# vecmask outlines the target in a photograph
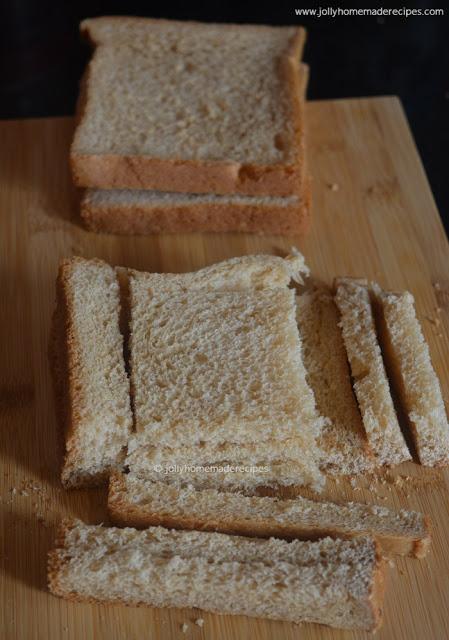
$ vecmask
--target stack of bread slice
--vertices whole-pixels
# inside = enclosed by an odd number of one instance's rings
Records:
[[[62,476],[65,487],[88,487],[109,480],[108,508],[113,524],[130,529],[90,527],[73,522],[65,526],[60,546],[50,558],[51,590],[64,597],[173,606],[199,606],[209,610],[299,620],[311,620],[351,628],[374,628],[379,621],[382,575],[377,549],[422,558],[430,544],[429,523],[423,514],[355,503],[337,504],[317,498],[283,498],[282,486],[310,487],[319,492],[328,475],[358,475],[411,459],[395,410],[389,380],[398,388],[421,464],[448,464],[449,428],[440,389],[409,294],[392,294],[361,280],[337,279],[333,289],[323,286],[300,293],[291,285],[309,273],[302,256],[297,253],[287,257],[251,256],[236,258],[187,274],[159,274],[112,267],[101,261],[75,258],[62,262],[57,283],[57,305],[51,337],[57,395],[66,430],[66,453]],[[307,576],[321,589],[323,553],[333,555],[326,574],[331,585],[340,580],[340,595],[329,587],[329,600],[309,602],[309,614],[303,607],[304,588],[299,589],[296,603],[265,605],[273,589],[305,580],[303,561],[308,565]],[[229,607],[219,602],[235,588],[236,576],[252,570],[260,564],[261,575],[251,583],[259,597],[241,606],[229,598]],[[216,558],[218,572],[236,558],[238,564],[221,592],[207,570],[204,549]],[[194,594],[182,589],[170,596],[178,565],[199,585]],[[296,539],[294,547],[278,541],[247,543],[237,535]],[[286,551],[281,570],[269,555],[276,544]],[[157,593],[148,586],[155,567],[162,567]],[[203,531],[176,534],[160,527]],[[271,487],[273,496],[261,496],[260,487]],[[365,590],[357,587],[363,565]],[[88,571],[94,556],[100,570]],[[123,564],[117,583],[112,574]],[[336,617],[324,609],[340,611]]]
[[[102,17],[83,21],[80,29],[96,49],[82,82],[78,111],[78,123],[71,150],[71,164],[75,184],[85,189],[81,204],[81,215],[90,230],[122,234],[146,234],[163,232],[236,231],[278,234],[303,234],[309,225],[310,185],[306,161],[304,103],[309,69],[300,63],[306,34],[302,28],[212,24],[133,18]]]

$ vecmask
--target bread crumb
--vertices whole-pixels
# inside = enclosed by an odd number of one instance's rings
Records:
[[[188,624],[184,622],[181,627],[181,629],[182,633],[186,633],[188,630],[189,626]]]
[[[335,192],[339,191],[339,187],[340,188],[338,183],[330,183],[328,186],[330,190]]]
[[[195,620],[195,624],[200,627],[203,627],[204,623],[204,619],[200,618],[199,618]]]

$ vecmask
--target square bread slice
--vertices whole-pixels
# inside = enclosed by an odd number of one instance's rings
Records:
[[[234,270],[236,262],[215,265],[212,280],[210,270],[185,275],[153,274],[130,271],[131,336],[130,341],[131,376],[136,432],[151,445],[173,447],[198,444],[202,442],[217,445],[227,442],[252,443],[275,438],[283,440],[300,434],[309,441],[308,454],[315,456],[315,443],[320,421],[315,406],[313,394],[306,382],[298,330],[296,325],[294,292],[285,286],[271,286],[257,289],[244,286],[252,278],[244,272],[244,262],[240,261],[238,271]],[[260,274],[267,280],[267,257],[263,257]],[[257,257],[247,263],[253,268],[257,262]],[[280,261],[284,269],[293,263]]]
[[[114,269],[100,260],[90,260],[77,257],[61,261],[57,282],[57,306],[53,323],[51,342],[51,355],[57,400],[61,420],[64,424],[66,453],[62,473],[62,482],[67,487],[91,486],[106,481],[111,471],[121,467],[125,457],[125,450],[132,427],[128,381],[123,354],[123,339],[119,329],[120,303],[119,287]]]
[[[417,512],[403,510],[395,512],[385,507],[353,503],[337,504],[329,502],[317,502],[299,496],[293,499],[282,499],[275,497],[248,496],[211,489],[198,490],[191,485],[179,487],[162,482],[151,482],[140,479],[133,473],[126,474],[116,473],[110,479],[108,502],[109,515],[115,525],[142,528],[154,525],[160,525],[171,528],[204,530],[260,537],[276,537],[292,539],[316,539],[328,536],[347,539],[364,535],[372,536],[378,541],[383,551],[424,558],[430,546],[429,519]]]
[[[415,447],[421,464],[428,466],[441,466],[449,464],[449,426],[439,382],[430,358],[429,350],[415,312],[413,295],[408,292],[396,293],[381,290],[378,286],[374,286],[376,304],[379,320],[381,342],[389,373],[408,418]]]
[[[349,278],[338,278],[335,282],[335,300],[341,315],[340,324],[352,375],[354,389],[360,408],[366,433],[373,452],[380,464],[394,465],[412,459],[400,428],[390,391],[390,387],[378,341],[369,288],[366,282]]]
[[[251,196],[239,194],[230,194],[226,195],[181,193],[134,189],[106,189],[86,188],[81,199],[81,216],[87,228],[96,232],[129,235],[142,235],[158,233],[207,232],[242,232],[284,235],[303,235],[309,230],[311,207],[311,178],[304,176],[297,194],[288,196]],[[304,122],[304,101],[309,72],[307,65],[301,64],[301,117]],[[306,167],[305,132],[300,152],[302,165]]]
[[[348,541],[325,538],[316,542],[252,539],[218,533],[168,530],[160,527],[152,527],[144,531],[85,525],[76,521],[66,521],[62,524],[55,548],[49,555],[48,571],[49,587],[53,594],[70,600],[164,607],[196,607],[212,612],[289,620],[294,622],[309,621],[343,628],[373,630],[381,624],[385,567],[374,539],[363,537]]]
[[[82,86],[79,108],[79,122],[71,149],[71,163],[74,180],[78,186],[112,189],[147,189],[174,192],[283,196],[296,194],[303,181],[304,171],[301,160],[304,127],[301,115],[301,84],[299,68],[306,33],[301,28],[213,24],[119,17],[103,17],[82,21],[81,30],[96,47]]]
[[[357,474],[373,470],[377,463],[370,448],[352,386],[349,367],[342,335],[339,327],[340,315],[330,289],[323,286],[297,296],[297,319],[303,346],[302,354],[307,374],[307,380],[314,393],[318,412],[326,418],[319,441],[322,457],[321,468],[325,473],[346,475]]]

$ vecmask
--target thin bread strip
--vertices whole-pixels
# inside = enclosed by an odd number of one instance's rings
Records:
[[[129,385],[125,370],[123,354],[123,339],[119,329],[120,302],[118,285],[114,270],[110,266],[99,260],[87,260],[75,257],[61,262],[57,282],[57,305],[55,324],[59,326],[58,337],[61,341],[58,347],[53,333],[52,348],[53,353],[59,349],[62,357],[52,359],[57,368],[53,375],[60,380],[55,392],[61,397],[60,405],[64,408],[66,454],[62,471],[62,482],[67,487],[91,486],[106,481],[110,472],[121,465],[125,456],[125,448],[131,431],[132,421],[129,399]]]
[[[132,454],[127,456],[125,463],[141,480],[162,481],[177,487],[189,484],[198,489],[211,488],[240,492],[253,492],[262,487],[277,488],[283,486],[308,486],[318,493],[322,490],[325,480],[314,460],[304,453],[307,449],[301,448],[296,459],[284,458],[280,452],[266,455],[259,453],[256,446],[235,445],[231,448],[248,450],[255,448],[256,454],[244,458],[242,452],[232,458],[204,458],[194,455],[194,448],[182,447],[174,449],[144,446],[142,450],[136,449]],[[189,449],[190,458],[182,456]]]
[[[106,188],[138,188],[195,193],[245,193],[251,195],[289,195],[296,193],[304,172],[301,162],[303,126],[301,114],[301,86],[299,64],[305,39],[304,29],[294,27],[271,27],[247,25],[220,25],[135,18],[102,18],[84,20],[80,29],[96,47],[84,82],[85,90],[79,121],[71,151],[71,162],[74,179],[78,186]],[[114,87],[124,88],[118,101],[110,94]]]
[[[399,424],[390,391],[389,384],[377,336],[369,289],[366,283],[359,280],[348,278],[338,278],[335,282],[336,295],[335,300],[341,315],[340,324],[352,375],[354,389],[359,405],[368,440],[376,457],[380,464],[395,465],[411,458]]]
[[[302,353],[308,382],[314,393],[318,411],[326,420],[319,441],[322,457],[321,468],[326,474],[348,475],[362,473],[373,469],[376,462],[370,449],[355,396],[353,392],[344,343],[339,326],[339,314],[330,289],[323,286],[297,296],[297,320],[302,340]]]
[[[197,490],[191,485],[176,487],[163,482],[150,482],[139,479],[134,473],[125,474],[117,473],[110,477],[108,501],[109,514],[115,525],[141,528],[156,525],[179,529],[192,529],[262,537],[271,537],[310,540],[326,537],[349,539],[354,537],[369,535],[377,540],[383,551],[422,558],[426,555],[431,542],[428,518],[417,512],[402,510],[396,513],[385,507],[353,503],[339,504],[328,502],[316,502],[299,496],[293,499],[281,499],[273,497],[246,496],[212,489]]]
[[[184,194],[142,190],[126,190],[86,189],[81,201],[81,215],[88,229],[95,232],[125,235],[146,235],[158,233],[219,232],[233,232],[256,233],[279,235],[305,235],[310,227],[311,187],[310,180],[306,180],[301,196],[284,197]]]
[[[378,313],[381,342],[390,377],[398,393],[408,418],[415,447],[421,464],[428,466],[441,466],[449,464],[449,426],[439,382],[432,365],[428,347],[416,316],[413,295],[408,292],[397,293],[382,291],[378,286],[374,286]]]
[[[197,446],[157,447],[149,445],[137,435],[133,434],[129,443],[125,465],[141,478],[156,481],[163,480],[175,485],[190,483],[199,488],[210,488],[251,491],[259,487],[298,486],[306,485],[320,492],[325,482],[324,476],[317,473],[317,464],[303,454],[309,445],[308,439],[300,436],[283,441],[273,439],[252,444],[238,443],[225,443],[219,446],[211,446],[206,443],[201,443]]]
[[[352,629],[375,629],[380,625],[385,566],[381,559],[375,542],[368,537],[349,541],[326,539],[314,542],[251,539],[217,533],[166,530],[160,527],[152,527],[144,531],[90,526],[74,521],[62,523],[56,549],[49,553],[48,575],[50,592],[70,600],[165,607],[197,607],[212,612],[289,620],[294,622],[307,621]]]

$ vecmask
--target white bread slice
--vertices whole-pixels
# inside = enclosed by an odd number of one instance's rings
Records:
[[[300,60],[305,38],[304,30],[296,27],[208,24],[136,18],[102,18],[84,20],[80,28],[96,48],[85,79],[80,108],[80,119],[71,150],[71,163],[76,185],[104,188],[148,189],[194,193],[245,193],[251,195],[285,196],[296,193],[303,179],[304,168],[301,164],[302,137]]]
[[[318,412],[327,419],[321,433],[319,444],[323,457],[321,465],[323,471],[328,474],[351,475],[373,470],[375,463],[364,429],[359,409],[353,391],[343,338],[339,326],[339,314],[330,289],[323,286],[297,296],[297,319],[303,346],[302,353],[307,375],[307,380],[314,393]]]
[[[55,368],[56,390],[66,433],[65,438],[66,452],[62,473],[62,482],[67,487],[89,486],[106,481],[111,471],[121,466],[125,456],[125,450],[132,427],[128,379],[126,374],[123,353],[123,339],[119,329],[120,301],[119,288],[114,269],[100,260],[89,260],[76,257],[61,261],[57,282],[57,308],[51,347]]]
[[[390,377],[397,391],[408,418],[415,447],[421,464],[428,466],[441,466],[449,464],[449,426],[439,382],[432,365],[428,348],[415,312],[413,295],[408,292],[396,293],[383,291],[374,284],[374,290],[377,303],[376,308],[378,313],[381,342]]]
[[[257,233],[280,235],[303,235],[308,231],[310,224],[311,195],[310,180],[306,180],[301,196],[294,195],[286,197],[171,193],[158,191],[123,189],[86,189],[81,201],[81,216],[89,230],[101,233],[110,233],[124,235],[144,235],[158,233],[219,232],[234,232]]]
[[[301,358],[301,347],[295,317],[294,293],[285,286],[296,259],[275,261],[264,256],[259,263],[257,257],[224,263],[193,274],[177,275],[130,273],[131,317],[131,373],[134,402],[136,432],[154,446],[174,447],[205,442],[216,445],[226,442],[252,443],[275,438],[284,439],[301,434],[308,442],[307,454],[316,458],[315,441],[320,423],[312,393],[305,380],[305,373]]]
[[[48,575],[50,592],[71,600],[165,607],[196,607],[213,612],[290,620],[295,622],[308,621],[352,629],[376,629],[381,621],[385,564],[381,560],[375,541],[367,537],[348,541],[325,539],[315,542],[251,539],[223,534],[192,531],[177,531],[154,527],[141,531],[87,525],[73,521],[63,523],[55,549],[49,555]]]
[[[394,465],[412,459],[399,425],[377,336],[369,289],[366,282],[349,278],[338,278],[335,283],[336,292],[335,299],[341,315],[341,329],[351,369],[354,389],[360,408],[366,433],[373,452],[380,464]]]
[[[190,485],[179,487],[162,482],[150,482],[139,479],[134,473],[125,474],[117,473],[110,477],[108,509],[114,525],[142,528],[154,525],[184,529],[194,529],[252,536],[306,539],[316,539],[328,536],[347,539],[358,536],[368,535],[377,539],[383,551],[424,558],[430,546],[429,520],[420,513],[402,510],[396,513],[385,507],[353,503],[339,504],[327,502],[316,502],[299,496],[293,499],[282,499],[271,497],[248,496],[211,489],[198,490]]]

